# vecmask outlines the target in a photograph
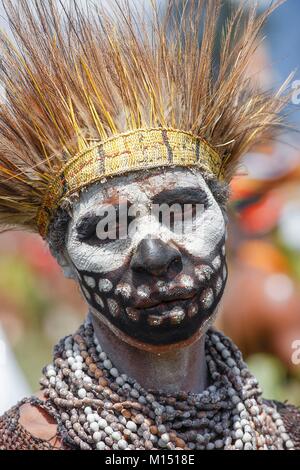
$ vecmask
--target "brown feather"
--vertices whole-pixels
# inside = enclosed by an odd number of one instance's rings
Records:
[[[0,108],[0,225],[4,228],[15,226],[37,231],[36,216],[50,181],[65,163],[92,140],[105,138],[131,129],[162,126],[189,131],[206,139],[221,154],[227,181],[232,177],[240,157],[258,141],[271,138],[282,124],[281,111],[286,103],[281,90],[279,94],[262,92],[252,84],[245,74],[251,58],[259,43],[261,29],[270,13],[280,2],[276,2],[262,14],[257,14],[255,3],[246,11],[244,5],[236,9],[223,30],[219,67],[214,65],[214,51],[217,39],[221,0],[192,0],[185,2],[184,12],[180,13],[177,0],[169,0],[165,14],[161,15],[156,2],[152,1],[153,22],[150,27],[147,20],[150,14],[140,13],[127,1],[114,1],[109,12],[92,1],[87,2],[87,12],[80,8],[76,0],[68,8],[63,1],[59,9],[56,0],[2,0],[6,10],[13,36],[12,41],[2,33],[0,39],[1,51],[0,81],[5,93]]]

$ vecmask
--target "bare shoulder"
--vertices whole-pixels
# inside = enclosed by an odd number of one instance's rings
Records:
[[[16,448],[26,449],[35,448],[35,446],[51,449],[54,448],[58,449],[62,448],[62,443],[57,434],[57,424],[54,418],[42,407],[42,402],[46,400],[42,392],[38,392],[31,400],[16,406],[0,417],[0,449],[11,449]],[[34,398],[36,399],[39,404],[33,404]]]
[[[43,440],[47,441],[53,445],[57,445],[58,438],[57,437],[57,425],[55,419],[41,407],[35,406],[29,403],[24,403],[20,408],[20,416],[19,423],[31,434],[35,437]],[[38,392],[35,396],[41,400],[44,400],[45,398],[42,392]]]

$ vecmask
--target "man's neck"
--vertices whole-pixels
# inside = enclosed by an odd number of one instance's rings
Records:
[[[140,385],[146,389],[153,389],[173,393],[180,391],[199,393],[205,389],[208,385],[208,376],[205,355],[205,334],[191,345],[180,349],[167,352],[159,353],[150,352],[135,348],[119,338],[105,325],[101,323],[94,317],[92,317],[93,326],[97,338],[103,349],[111,360],[114,365],[119,371],[136,380]]]

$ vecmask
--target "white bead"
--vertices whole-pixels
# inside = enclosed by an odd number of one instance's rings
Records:
[[[97,450],[105,450],[105,443],[100,441],[101,442],[97,442],[96,446]]]
[[[251,443],[250,442],[246,442],[244,446],[244,450],[253,450],[253,447]]]
[[[67,349],[65,353],[67,357],[69,357],[73,356],[73,350],[71,349]]]
[[[75,377],[79,379],[81,378],[83,374],[82,370],[79,369],[74,372]]]
[[[107,356],[105,352],[101,352],[99,356],[99,358],[103,361],[107,359]]]
[[[95,432],[99,431],[99,426],[97,422],[95,421],[94,421],[90,423],[90,429]]]
[[[98,424],[101,429],[105,429],[107,426],[107,421],[105,419],[101,418],[98,420]]]
[[[75,363],[75,358],[73,356],[69,356],[67,361],[69,365],[71,365]]]
[[[83,381],[85,383],[91,383],[92,381],[91,377],[87,376],[84,376]]]
[[[49,381],[51,385],[55,385],[56,383],[56,377],[52,376],[53,377],[50,377]]]
[[[98,431],[97,431],[93,433],[93,439],[96,443],[97,442],[101,441],[101,437],[102,437],[101,433]]]
[[[87,415],[92,413],[92,408],[90,407],[85,407],[84,409],[84,413]]]
[[[237,439],[241,439],[243,438],[243,434],[244,434],[242,430],[243,429],[237,429],[235,433],[235,438]]]
[[[161,435],[161,440],[166,443],[168,443],[170,440],[169,434],[167,433],[165,433]]]
[[[117,441],[121,440],[122,436],[121,436],[120,432],[116,431],[111,434],[111,438],[116,441]]]
[[[104,430],[106,434],[110,435],[114,432],[112,428],[110,426],[106,426]]]
[[[83,362],[83,357],[80,355],[76,355],[75,358],[76,362]]]
[[[252,440],[252,437],[250,433],[246,432],[245,433],[242,438],[242,439],[244,443],[249,442],[253,441]]]
[[[275,423],[278,427],[279,426],[285,425],[284,424],[282,420],[283,419],[276,419]]]
[[[137,428],[137,425],[132,421],[128,421],[126,425],[126,428],[133,432],[136,432]]]
[[[127,440],[121,439],[120,439],[118,443],[118,448],[121,450],[123,450],[127,448],[128,444],[126,441]]]
[[[55,370],[50,369],[50,371],[49,369],[46,373],[46,375],[48,378],[56,376],[56,374]]]
[[[241,439],[238,439],[235,443],[235,445],[234,443],[236,449],[239,450],[243,449],[244,445],[243,447],[243,443]]]
[[[90,414],[88,414],[87,417],[87,421],[90,423],[94,422],[95,420],[94,414],[92,413]]]
[[[107,359],[103,362],[103,366],[108,369],[111,369],[112,368],[112,364],[110,360],[108,359]]]
[[[78,390],[78,394],[79,398],[83,399],[84,398],[86,397],[86,390],[83,388],[82,388]]]
[[[256,406],[252,406],[250,409],[250,411],[251,415],[252,415],[254,416],[259,414],[259,408]]]
[[[119,373],[117,369],[113,367],[113,368],[110,369],[110,373],[114,378],[115,376],[115,378],[119,376]]]
[[[246,419],[242,419],[241,422],[241,426],[244,427],[248,425],[249,425],[249,421]]]
[[[238,406],[236,407],[238,412],[240,412],[244,410],[245,408],[244,404],[240,402],[236,405]]]
[[[285,443],[285,445],[287,449],[291,449],[294,448],[294,445],[292,441],[291,440],[287,440]]]

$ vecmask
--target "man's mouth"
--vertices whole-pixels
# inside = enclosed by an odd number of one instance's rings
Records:
[[[137,303],[135,306],[136,309],[150,313],[152,313],[153,309],[157,310],[158,309],[169,308],[180,302],[182,302],[189,299],[191,299],[197,294],[194,292],[190,292],[188,293],[182,293],[181,295],[173,296],[164,296],[154,301],[150,299],[146,301]]]
[[[172,325],[177,325],[183,322],[188,315],[188,310],[191,305],[196,305],[195,300],[198,294],[194,293],[187,293],[181,297],[162,299],[160,301],[152,302],[149,306],[149,302],[141,304],[137,307],[126,307],[126,313],[130,319],[136,321],[146,321],[149,326]]]

